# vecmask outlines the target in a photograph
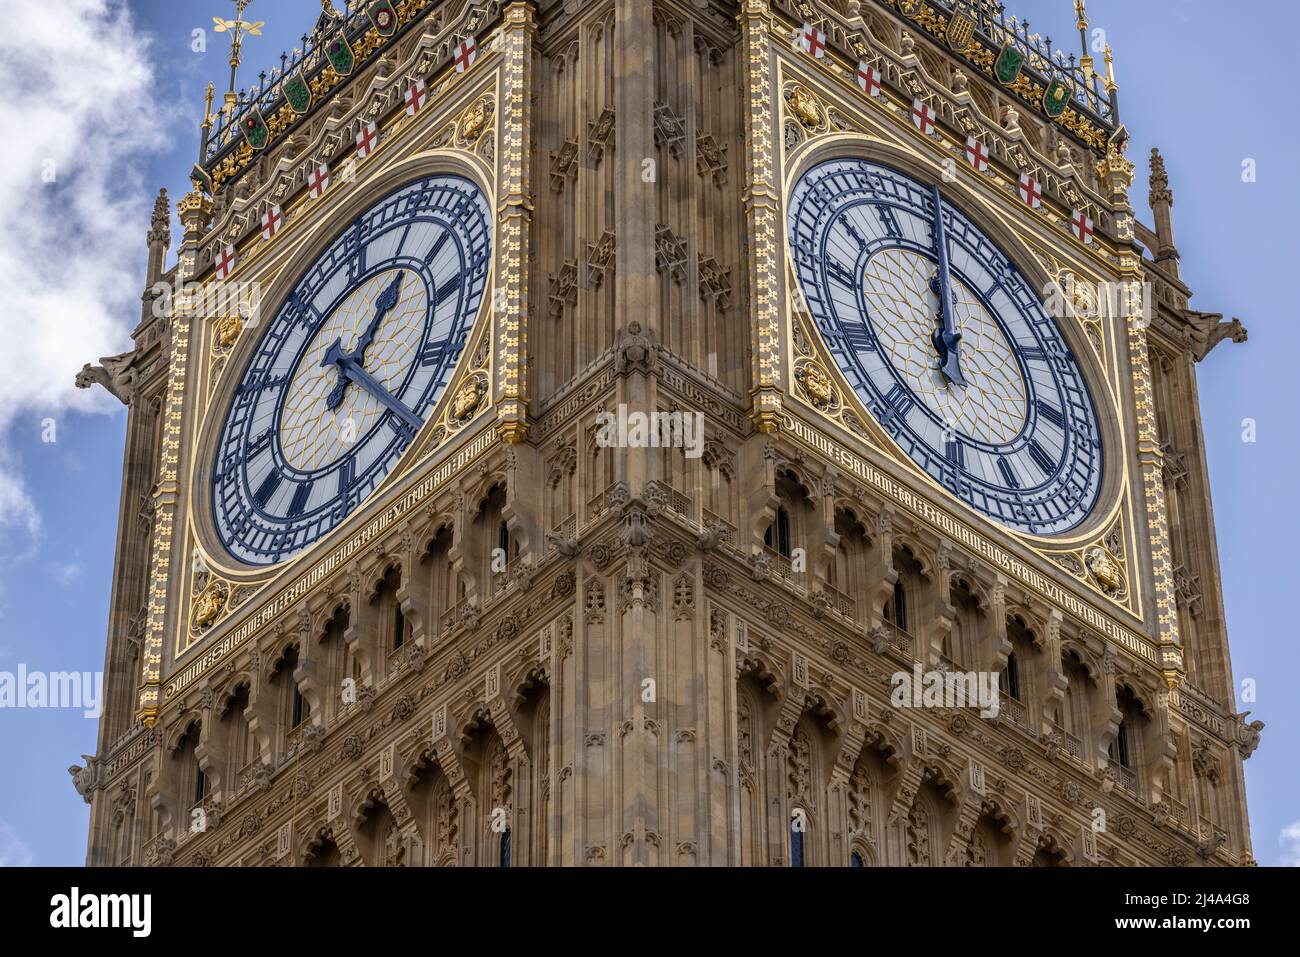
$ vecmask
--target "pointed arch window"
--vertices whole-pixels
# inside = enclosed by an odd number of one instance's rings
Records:
[[[777,510],[775,519],[768,529],[765,535],[765,544],[783,557],[790,558],[792,553],[791,544],[791,529],[790,514],[783,504]]]
[[[807,827],[807,816],[801,809],[797,809],[791,816],[790,827],[791,867],[805,867],[805,862],[804,838]]]
[[[1008,656],[1006,666],[1001,675],[1001,690],[1009,697],[1017,701],[1021,701],[1020,680],[1018,662],[1015,652],[1011,652]]]
[[[501,835],[499,861],[499,866],[503,868],[507,868],[511,866],[511,830],[508,826]]]
[[[1131,762],[1127,719],[1121,719],[1116,736],[1110,748],[1110,757],[1123,767],[1131,770]]]
[[[899,580],[894,583],[892,597],[885,605],[883,617],[902,631],[907,631],[908,626],[907,611],[907,599],[906,588],[903,581]]]

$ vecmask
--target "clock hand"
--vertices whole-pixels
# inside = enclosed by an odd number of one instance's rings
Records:
[[[393,280],[376,301],[376,312],[365,332],[358,339],[348,357],[355,358],[359,363],[364,362],[365,352],[373,342],[383,318],[397,304],[404,273],[399,270]],[[346,390],[347,380],[340,365],[340,372],[337,382],[327,397],[326,406],[331,411],[336,410],[342,403]],[[330,349],[321,366],[336,364],[338,356],[343,355],[340,338]]]
[[[340,397],[348,381],[353,382],[371,394],[410,427],[412,435],[423,426],[423,421],[411,410],[397,399],[350,354],[343,353],[340,340],[336,339],[326,353],[322,366],[336,365],[339,375],[339,381],[327,402],[327,407],[334,409],[338,405],[330,406],[329,402],[337,392]]]
[[[932,335],[932,342],[938,355],[941,372],[950,383],[961,386],[967,385],[959,366],[959,345],[962,334],[956,329],[952,306],[952,296],[948,252],[940,191],[937,183],[933,188],[933,201],[935,212],[935,224],[934,229],[936,252],[939,263],[938,271],[930,285],[939,297],[940,307],[937,326]]]
[[[364,362],[365,353],[368,347],[372,344],[381,322],[386,315],[397,303],[404,275],[403,271],[399,270],[393,280],[376,301],[376,312],[369,326],[353,347],[351,354],[360,362]]]

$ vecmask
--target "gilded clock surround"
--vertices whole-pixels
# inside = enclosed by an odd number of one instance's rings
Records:
[[[807,786],[829,828],[808,841],[808,863],[914,863],[917,798],[938,780],[954,795],[953,838],[926,863],[970,863],[983,807],[999,808],[1012,839],[1006,863],[1249,863],[1244,804],[1199,799],[1188,750],[1240,794],[1240,762],[1257,744],[1260,728],[1216,703],[1225,675],[1210,638],[1184,650],[1178,627],[1215,628],[1217,573],[1170,543],[1202,519],[1184,497],[1170,529],[1162,465],[1171,438],[1154,413],[1169,404],[1167,326],[1184,321],[1165,299],[1153,330],[1125,303],[1092,311],[1071,282],[1153,281],[1177,289],[1129,241],[1154,245],[1126,203],[1132,163],[1080,112],[1045,121],[1036,80],[989,94],[987,41],[961,35],[943,1],[864,0],[863,4],[618,2],[431,5],[407,0],[399,18],[429,17],[390,46],[369,38],[357,47],[375,55],[349,77],[323,77],[311,115],[275,126],[267,151],[222,164],[213,198],[198,190],[177,206],[186,229],[177,276],[202,279],[225,242],[240,250],[235,279],[265,278],[264,313],[345,212],[437,155],[489,189],[497,216],[491,299],[422,439],[370,502],[318,546],[269,572],[232,566],[205,536],[194,469],[208,460],[203,419],[223,402],[259,329],[235,314],[171,323],[155,395],[159,442],[149,485],[148,571],[134,711],[149,728],[124,731],[114,703],[88,782],[94,863],[112,861],[109,821],[124,818],[128,778],[156,808],[179,808],[172,768],[190,727],[199,727],[218,790],[203,801],[211,831],[140,833],[128,847],[132,863],[309,863],[335,847],[340,863],[495,863],[501,843],[478,819],[501,792],[469,751],[493,729],[503,746],[484,767],[510,776],[515,863],[790,864],[780,818]],[[1057,278],[1074,312],[1060,321],[1098,402],[1110,460],[1098,509],[1079,533],[1047,539],[1009,533],[967,510],[900,458],[829,361],[793,290],[783,211],[799,169],[837,150],[882,160],[929,183],[952,161],[958,180],[942,187],[1016,262],[1037,289]],[[991,633],[988,665],[1000,667],[1017,621],[1054,688],[1065,655],[1099,688],[1093,737],[1073,740],[1040,706],[992,724],[956,715],[899,716],[879,694],[892,668],[941,663],[949,586],[971,596]],[[471,550],[495,488],[520,555],[437,621],[421,577],[440,534]],[[232,717],[230,689],[247,681],[259,716],[291,652],[313,717],[284,736],[260,726],[261,761],[235,780],[219,774],[218,722]],[[591,417],[623,402],[707,416],[701,457],[684,466],[598,449]],[[378,601],[392,569],[412,640],[367,662],[361,700],[341,709],[312,677],[338,608],[353,616],[342,639],[350,647],[373,643]],[[788,487],[819,569],[836,553],[836,536],[863,535],[873,576],[865,588],[791,570],[762,540]],[[1154,726],[1141,778],[1131,781],[1107,758],[1118,684],[1136,694]],[[327,157],[338,174],[360,122],[378,122],[382,146],[318,202],[302,195],[306,168]],[[635,704],[606,669],[613,648],[621,661],[672,662],[660,692],[682,710]],[[460,831],[449,843],[413,809],[408,787],[432,769],[447,776]],[[905,574],[927,611],[910,646],[882,615],[888,574]],[[881,747],[898,775],[867,812],[861,785]],[[825,31],[829,54],[818,61],[791,44],[802,18]],[[415,118],[401,112],[401,90],[412,75],[428,76],[429,101]],[[450,69],[452,45],[470,31],[479,38],[479,62],[465,75]],[[1029,170],[1043,183],[1043,210],[1017,206],[1014,180]],[[883,96],[867,100],[852,80],[859,56],[878,68]],[[750,725],[749,688],[773,689],[770,727]],[[962,165],[965,136],[984,139],[992,168],[981,175]],[[257,219],[274,202],[287,214],[282,236],[260,244]],[[937,112],[938,133],[923,138],[908,119],[916,95]],[[1071,240],[1067,218],[1077,205],[1097,222],[1095,244]],[[1096,803],[1121,823],[1115,834],[1089,837],[1085,813]],[[539,693],[551,702],[549,738],[530,734]],[[394,821],[378,843],[365,834],[385,808]],[[1203,584],[1196,623],[1186,597],[1193,572]],[[614,756],[643,783],[615,788]],[[646,187],[639,159],[655,156],[659,187]],[[803,754],[824,761],[821,777],[800,772]],[[599,715],[576,689],[605,697]]]

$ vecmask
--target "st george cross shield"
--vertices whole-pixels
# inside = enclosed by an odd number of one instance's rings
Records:
[[[1024,62],[1024,55],[1014,44],[1013,39],[1008,39],[1003,45],[994,64],[994,73],[999,82],[1008,86],[1014,84],[1020,73]]]
[[[378,34],[383,37],[390,37],[395,33],[397,26],[397,14],[390,0],[376,0],[367,7],[367,15]]]
[[[964,51],[973,38],[975,23],[974,19],[965,13],[955,12],[950,20],[946,35],[947,42],[951,49],[958,52]]]
[[[300,69],[285,79],[282,89],[288,103],[295,113],[302,114],[306,113],[311,104],[312,96],[310,88],[306,81]]]

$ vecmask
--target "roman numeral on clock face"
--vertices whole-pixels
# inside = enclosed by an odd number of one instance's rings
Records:
[[[448,240],[449,235],[446,231],[442,231],[424,257],[424,262],[427,264],[432,262],[436,257]]]
[[[1056,467],[1056,463],[1048,452],[1035,440],[1032,440],[1028,443],[1027,450],[1034,461],[1045,474],[1051,476],[1054,472]]]
[[[258,507],[264,507],[281,484],[282,478],[278,471],[272,470],[265,478],[254,493],[254,500]]]
[[[348,493],[355,482],[356,478],[355,473],[355,459],[350,457],[341,463],[338,473],[338,494],[343,497]]]
[[[269,447],[272,436],[272,430],[268,428],[250,441],[247,448],[247,458],[252,459]]]
[[[883,203],[875,206],[875,210],[879,217],[886,233],[892,237],[897,238],[902,236],[902,230],[900,226],[896,215],[892,207]]]
[[[857,323],[851,322],[841,327],[842,338],[849,350],[856,353],[870,352],[875,351],[875,347],[865,327]]]
[[[1005,484],[1008,488],[1017,489],[1021,487],[1013,468],[1007,458],[1000,456],[997,460],[997,466]]]
[[[1060,409],[1048,404],[1041,400],[1037,400],[1036,405],[1039,415],[1059,428],[1064,428],[1064,417]]]
[[[837,260],[828,256],[824,261],[827,275],[847,289],[856,289],[856,283],[853,275],[850,270]]]
[[[446,339],[434,342],[428,343],[423,349],[420,354],[419,359],[420,364],[426,366],[439,364],[446,353],[449,345]]]
[[[312,486],[312,482],[306,482],[297,486],[287,513],[288,517],[295,518],[301,516],[305,510],[305,507],[311,491]]]
[[[462,283],[462,275],[458,272],[440,286],[436,291],[435,298],[435,305],[440,305],[450,297],[454,296],[460,288]]]
[[[885,408],[881,417],[881,422],[887,429],[895,426],[897,419],[906,419],[914,404],[912,394],[901,385],[895,384],[884,397]]]

